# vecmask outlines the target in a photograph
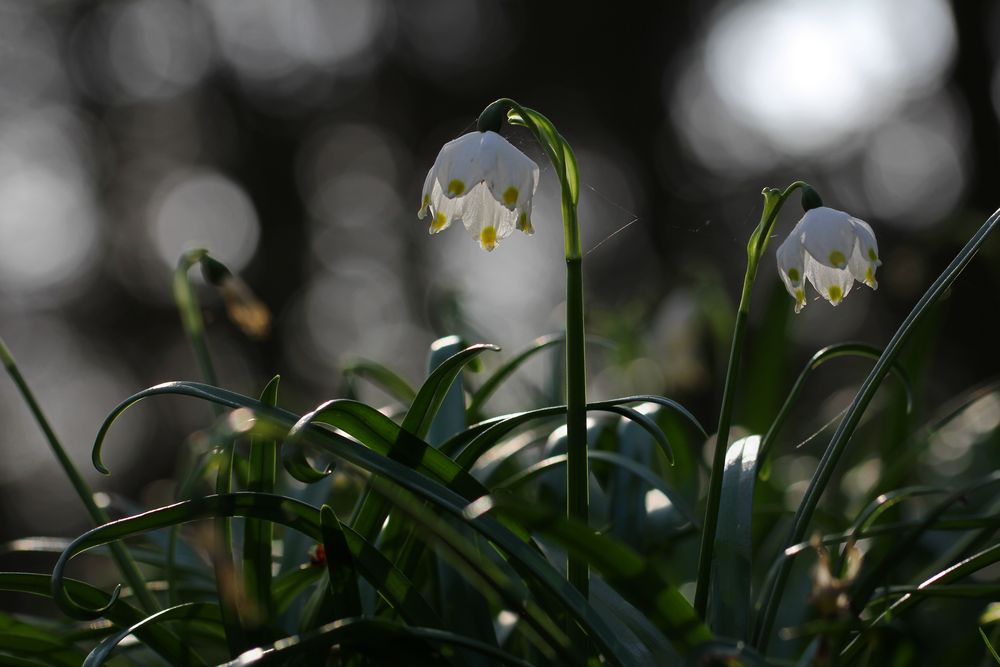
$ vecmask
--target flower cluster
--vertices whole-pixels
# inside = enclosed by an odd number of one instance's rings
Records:
[[[856,280],[876,289],[875,271],[881,263],[874,233],[868,224],[844,212],[820,205],[807,211],[777,251],[777,261],[780,277],[796,302],[795,310],[798,314],[805,305],[805,280],[809,281],[821,296],[835,306],[848,294]]]
[[[444,145],[426,177],[418,219],[431,215],[430,233],[437,233],[447,228],[454,221],[460,221],[485,250],[491,251],[516,228],[529,235],[534,232],[531,222],[531,202],[539,181],[539,168],[534,162],[497,133],[473,131]]]

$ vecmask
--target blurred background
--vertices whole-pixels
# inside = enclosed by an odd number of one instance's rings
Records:
[[[733,313],[745,265],[744,246],[761,213],[760,189],[808,179],[830,204],[873,224],[883,260],[877,293],[860,286],[837,309],[814,299],[797,317],[768,259],[759,275],[738,422],[759,432],[743,415],[772,415],[803,361],[823,345],[851,339],[883,346],[918,298],[1000,200],[1000,4],[985,1],[863,0],[662,3],[629,10],[512,0],[124,0],[120,1],[0,0],[0,330],[63,440],[96,488],[148,503],[159,480],[171,478],[187,436],[211,423],[211,412],[199,402],[170,397],[142,403],[119,420],[104,451],[113,476],[101,478],[89,467],[89,450],[102,418],[130,393],[166,380],[200,378],[170,294],[171,275],[182,250],[203,245],[242,276],[274,314],[271,334],[264,342],[247,339],[228,321],[219,296],[194,271],[222,386],[255,396],[274,373],[282,374],[281,403],[299,412],[343,393],[340,364],[355,355],[375,359],[419,383],[431,341],[450,332],[501,345],[507,354],[560,327],[563,274],[558,185],[530,136],[516,127],[504,133],[543,167],[531,239],[516,233],[487,255],[458,227],[432,238],[416,216],[422,182],[442,143],[472,129],[483,106],[506,95],[549,115],[579,155],[589,330],[617,344],[588,358],[594,399],[639,392],[663,393],[684,402],[708,425],[715,421]],[[1000,361],[995,332],[983,323],[1000,306],[1000,240],[991,240],[906,353],[920,372],[918,414],[929,414],[957,392],[998,377]],[[87,518],[10,381],[0,380],[0,532],[4,539],[38,533],[73,535],[87,528]],[[818,377],[780,449],[788,450],[844,407],[870,365],[848,360]],[[971,466],[971,437],[1000,423],[1000,399],[931,454],[931,462],[957,474]],[[806,447],[775,470],[803,488],[819,449]],[[879,476],[877,459],[851,479],[861,498]],[[784,237],[801,214],[796,195],[775,230]],[[508,392],[490,407],[525,409],[523,395]],[[541,359],[525,370],[528,381],[543,382],[547,368]]]

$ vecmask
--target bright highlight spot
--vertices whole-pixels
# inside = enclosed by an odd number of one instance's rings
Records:
[[[152,219],[151,231],[158,253],[167,265],[173,267],[183,251],[196,247],[205,247],[237,273],[249,262],[256,248],[259,236],[259,224],[256,212],[246,192],[229,179],[215,172],[201,171],[184,173],[162,185],[149,212]]]

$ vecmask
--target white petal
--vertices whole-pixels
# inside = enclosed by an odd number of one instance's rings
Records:
[[[484,170],[484,178],[494,197],[510,210],[518,208],[531,199],[537,188],[539,172],[538,165],[497,133],[488,132],[484,134],[483,147],[484,152],[491,151],[496,157],[495,170]]]
[[[485,249],[491,251],[514,230],[516,222],[516,214],[502,206],[493,196],[486,184],[479,184],[464,198],[461,213],[461,218],[466,228],[475,240]]]
[[[446,144],[442,147],[435,165],[435,179],[440,185],[442,192],[449,197],[461,197],[483,180],[484,169],[490,168],[489,153],[483,151],[483,143],[486,133],[472,131]]]
[[[882,263],[879,257],[877,243],[872,229],[867,223],[859,219],[852,218],[851,222],[855,229],[857,237],[857,244],[851,258],[849,267],[856,279],[868,285],[873,289],[877,289],[877,281],[875,277],[875,271]]]
[[[846,268],[848,261],[852,254],[856,239],[855,227],[851,224],[851,218],[847,213],[826,207],[819,207],[807,211],[797,226],[803,246],[814,259],[824,265],[841,269]]]
[[[427,173],[421,195],[421,202],[417,217],[422,220],[427,215],[431,201],[431,195],[435,178],[435,164]]]
[[[835,306],[847,296],[854,282],[854,278],[849,270],[830,267],[818,262],[812,257],[807,255],[805,261],[805,275],[820,295]]]
[[[798,313],[805,304],[804,282],[805,277],[804,264],[804,251],[798,237],[794,232],[778,248],[776,254],[779,275],[787,290],[796,302],[795,309]]]

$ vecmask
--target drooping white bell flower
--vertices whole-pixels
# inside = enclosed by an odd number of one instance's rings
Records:
[[[874,233],[867,223],[844,212],[820,205],[807,211],[778,249],[776,254],[779,274],[788,291],[796,301],[795,312],[799,313],[805,305],[805,280],[809,281],[821,296],[835,306],[848,294],[855,280],[877,289],[875,271],[881,263]]]
[[[491,251],[516,228],[529,235],[534,233],[530,218],[532,201],[539,179],[538,165],[494,131],[473,131],[445,144],[427,175],[423,189],[418,219],[431,215],[430,234],[437,233],[447,228],[454,221],[460,221],[485,250]]]

